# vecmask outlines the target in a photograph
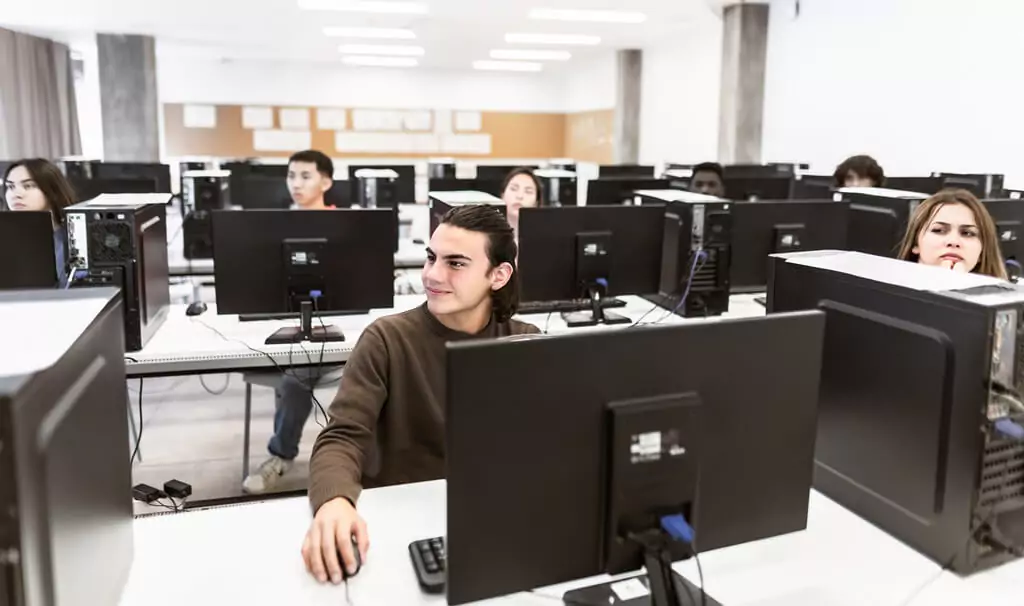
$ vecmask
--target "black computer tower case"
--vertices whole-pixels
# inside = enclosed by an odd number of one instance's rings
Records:
[[[122,289],[125,321],[125,351],[141,350],[166,319],[170,303],[168,275],[166,208],[167,194],[126,194],[101,196],[87,202],[66,208],[70,272],[69,287],[115,286]]]
[[[1024,288],[997,279],[852,252],[822,251],[773,256],[769,262],[768,313],[820,308],[827,314],[822,370],[816,455],[815,488],[937,562],[963,575],[989,568],[1015,558],[1005,546],[1024,546],[1024,442],[1006,439],[993,423],[1004,416],[1022,422],[1020,396],[1024,383]]]
[[[844,188],[840,190],[843,200],[850,203],[848,231],[848,250],[895,258],[909,222],[909,218],[920,202],[928,198],[929,194],[879,188]]]
[[[89,606],[118,603],[130,571],[133,554],[133,512],[129,496],[131,480],[121,298],[115,289],[94,289],[90,292],[51,290],[0,293],[0,332],[8,336],[18,323],[47,338],[32,339],[30,356],[14,346],[0,352],[0,604],[7,606]],[[45,330],[60,330],[59,337],[53,337]]]
[[[719,315],[728,311],[730,290],[731,234],[731,202],[681,191],[667,190],[663,192],[639,192],[639,201],[643,204],[665,204],[665,219],[662,246],[662,259],[659,294],[644,297],[684,317],[702,317]],[[686,302],[680,303],[685,292]]]
[[[212,228],[211,212],[215,210],[227,209],[231,206],[230,187],[230,171],[209,170],[185,172],[183,179],[184,210],[182,227],[183,255],[186,259],[211,259],[213,255]]]

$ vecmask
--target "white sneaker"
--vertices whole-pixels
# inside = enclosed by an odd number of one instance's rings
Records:
[[[276,456],[272,456],[261,465],[255,473],[251,473],[243,482],[243,491],[248,494],[262,494],[274,489],[281,477],[291,469],[293,462],[281,458]]]

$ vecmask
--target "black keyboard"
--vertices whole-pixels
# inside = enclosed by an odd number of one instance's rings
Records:
[[[536,301],[519,303],[518,314],[536,314],[586,311],[591,309],[591,301],[588,299],[578,299],[574,300]],[[608,309],[621,308],[626,306],[626,302],[615,298],[607,298],[601,300],[600,305],[601,309]]]
[[[446,568],[447,558],[445,548],[445,541],[443,537],[438,537],[415,541],[409,545],[410,556],[420,585],[426,593],[440,593],[444,591],[446,580]]]

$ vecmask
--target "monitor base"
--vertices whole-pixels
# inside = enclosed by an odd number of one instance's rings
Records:
[[[313,327],[308,334],[303,331],[301,327],[288,327],[277,330],[265,340],[265,345],[286,344],[292,344],[306,341],[315,343],[332,342],[340,342],[345,341],[344,334],[338,327],[331,325]]]
[[[579,606],[705,606],[724,606],[709,595],[702,596],[701,590],[673,570],[672,577],[677,589],[677,595],[683,596],[682,601],[676,600],[674,604],[670,599],[668,604],[657,604],[651,592],[650,580],[646,574],[623,580],[581,588],[565,593],[562,602],[567,605]]]
[[[562,318],[570,328],[593,326],[600,324],[614,325],[631,324],[632,320],[627,317],[604,310],[601,316],[595,316],[592,311],[584,311],[582,312],[563,312]]]

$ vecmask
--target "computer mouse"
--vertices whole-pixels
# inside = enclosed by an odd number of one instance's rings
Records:
[[[343,580],[347,581],[349,579],[355,576],[360,572],[362,565],[362,561],[357,541],[354,535],[351,538],[352,549],[356,562],[356,568],[355,572],[349,573],[346,566],[344,564],[344,560],[339,549],[339,560],[342,564],[342,572]]]
[[[186,316],[197,316],[202,314],[207,311],[207,304],[201,301],[197,301],[188,305],[186,312]]]

